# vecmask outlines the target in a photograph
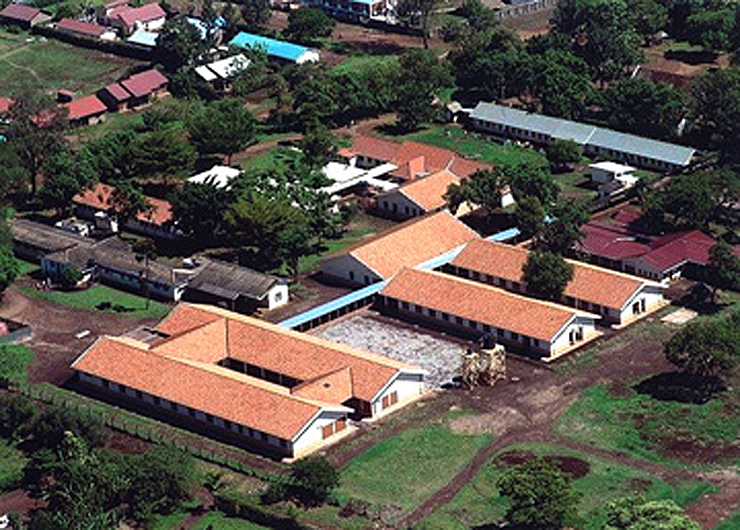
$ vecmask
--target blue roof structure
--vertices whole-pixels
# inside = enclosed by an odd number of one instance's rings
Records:
[[[268,55],[293,62],[298,62],[301,57],[311,49],[300,45],[244,32],[239,32],[230,42],[230,44],[241,48],[263,48]]]
[[[471,118],[541,134],[553,139],[571,140],[581,144],[624,153],[681,166],[688,165],[696,152],[693,148],[619,132],[596,126],[528,112],[492,103],[480,102],[470,115]]]
[[[127,42],[138,45],[152,48],[156,46],[156,41],[160,33],[148,31],[143,29],[139,29],[132,34],[127,40]]]

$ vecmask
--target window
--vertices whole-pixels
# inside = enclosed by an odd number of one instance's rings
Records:
[[[333,435],[334,431],[334,424],[329,424],[331,425],[327,425],[322,428],[322,439],[326,439]]]
[[[349,277],[352,281],[353,280],[355,279],[355,275],[354,271],[349,271]]]
[[[463,318],[458,316],[459,317],[455,317],[455,322],[459,325],[463,325]]]
[[[390,394],[390,404],[392,405],[398,403],[398,396],[397,391],[395,391]]]
[[[336,423],[336,432],[338,432],[343,431],[346,427],[346,418],[340,418]]]

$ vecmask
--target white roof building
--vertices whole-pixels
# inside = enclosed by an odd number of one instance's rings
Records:
[[[241,173],[240,169],[225,166],[215,165],[211,169],[188,178],[188,183],[203,184],[210,182],[218,188],[228,188],[232,179],[236,178]]]
[[[219,80],[226,80],[233,77],[241,71],[249,67],[251,63],[242,53],[234,56],[223,59],[204,65],[200,66],[195,69],[196,74],[207,82]]]

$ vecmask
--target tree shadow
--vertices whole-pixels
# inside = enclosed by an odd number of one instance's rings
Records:
[[[679,61],[690,65],[711,64],[715,62],[718,56],[715,52],[703,50],[699,51],[683,50],[669,50],[665,52],[664,57],[669,60]]]
[[[379,125],[376,129],[379,132],[385,135],[392,136],[401,136],[421,131],[425,129],[425,127],[418,127],[412,130],[409,130],[401,126],[396,122],[392,123]]]
[[[687,374],[680,372],[665,372],[650,377],[638,383],[634,388],[639,394],[648,395],[658,400],[692,404],[705,404],[727,388],[725,384],[718,376],[703,376]]]

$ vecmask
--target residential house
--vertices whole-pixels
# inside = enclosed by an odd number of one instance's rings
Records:
[[[696,151],[692,148],[633,135],[595,126],[523,111],[505,106],[490,103],[480,102],[470,114],[470,122],[475,128],[505,139],[514,139],[540,145],[546,145],[556,139],[573,141],[583,146],[585,154],[596,157],[606,157],[640,167],[666,172],[677,171],[687,167],[694,159]]]
[[[228,91],[231,87],[231,82],[235,76],[249,67],[250,61],[242,54],[238,54],[230,57],[218,60],[208,64],[196,67],[195,72],[202,80],[210,84],[218,91]]]
[[[165,94],[167,90],[168,80],[161,72],[155,69],[151,69],[133,75],[120,82],[121,86],[132,95],[131,99],[127,102],[128,108],[133,108],[144,105]]]
[[[650,313],[664,305],[663,293],[664,287],[658,283],[574,260],[566,259],[573,269],[573,277],[565,288],[559,303],[600,315],[603,323],[619,326],[627,324]],[[443,270],[461,277],[488,284],[512,292],[530,295],[523,277],[523,270],[530,252],[522,247],[478,239],[468,244]]]
[[[99,182],[94,189],[84,191],[75,196],[72,201],[80,218],[94,221],[99,229],[115,232],[119,232],[119,221],[113,205],[114,187]],[[122,220],[121,228],[150,237],[173,240],[181,237],[181,233],[174,224],[171,204],[167,201],[151,197],[146,198],[151,207],[148,211],[141,212],[134,217]]]
[[[119,112],[126,109],[133,96],[120,83],[114,82],[99,90],[96,94],[99,99],[104,102],[110,112]]]
[[[57,31],[73,35],[95,39],[99,39],[106,33],[107,29],[106,27],[98,24],[81,21],[69,18],[62,18],[56,25]]]
[[[592,182],[604,184],[629,176],[635,171],[634,167],[607,161],[594,163],[589,165],[590,178]]]
[[[103,102],[94,95],[90,95],[82,98],[77,99],[65,104],[64,107],[68,110],[67,117],[68,122],[74,126],[94,125],[105,120],[105,115],[108,108]]]
[[[322,273],[331,279],[354,285],[367,285],[390,278],[403,268],[417,266],[448,252],[453,251],[472,240],[479,237],[477,233],[445,211],[442,211],[406,222],[367,241],[363,241],[338,255],[325,260],[322,265]]]
[[[155,31],[159,30],[163,27],[166,20],[166,13],[162,7],[157,3],[152,3],[137,7],[131,7],[127,5],[120,5],[113,8],[107,15],[111,25],[120,29],[125,35],[129,35],[138,29],[143,29],[149,31]]]
[[[549,361],[582,346],[600,335],[595,326],[599,316],[587,312],[519,295],[485,284],[433,271],[404,268],[379,292],[376,304],[380,311],[412,321],[457,333],[469,338],[478,339],[487,336],[502,344],[510,351],[532,356]]]
[[[25,29],[29,29],[37,25],[50,21],[52,18],[51,14],[41,9],[33,7],[29,5],[21,3],[10,3],[0,11],[0,22],[11,25],[16,25]]]
[[[207,303],[220,306],[230,310],[250,315],[260,308],[271,310],[287,304],[289,300],[289,291],[287,282],[274,276],[258,272],[235,264],[212,260],[207,260],[199,265],[185,292],[185,299],[192,302]]]
[[[244,32],[240,32],[228,43],[232,46],[244,49],[263,49],[269,57],[281,61],[299,64],[311,62],[318,62],[320,58],[318,50],[306,47],[296,44]]]
[[[349,432],[349,419],[376,418],[398,409],[421,395],[424,390],[424,372],[419,368],[218,308],[180,303],[156,328],[140,328],[120,337],[102,336],[71,365],[81,387],[123,405],[130,405],[160,418],[203,431],[217,438],[271,455],[296,458],[323,448]]]
[[[379,213],[388,217],[405,219],[441,210],[446,207],[445,195],[450,185],[459,183],[459,179],[449,171],[443,170],[431,175],[413,180],[391,191],[379,195],[377,199],[377,209]]]

